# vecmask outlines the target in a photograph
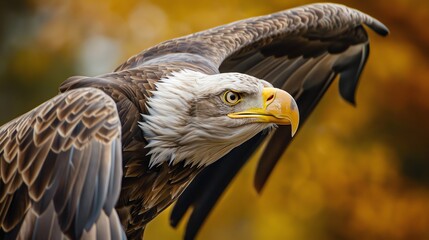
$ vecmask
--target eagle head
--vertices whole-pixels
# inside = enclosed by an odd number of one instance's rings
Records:
[[[249,139],[264,129],[271,129],[277,124],[290,124],[292,129],[291,134],[294,135],[297,130],[299,121],[299,113],[296,102],[287,92],[272,87],[270,83],[245,74],[237,73],[224,73],[209,75],[194,71],[184,70],[173,74],[156,83],[156,88],[147,102],[147,114],[142,114],[143,118],[140,126],[148,143],[146,147],[151,150],[147,153],[151,155],[150,166],[154,166],[166,161],[172,164],[182,161],[193,166],[205,166],[214,162],[236,147]]]

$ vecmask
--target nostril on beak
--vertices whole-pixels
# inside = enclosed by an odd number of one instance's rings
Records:
[[[274,96],[273,94],[271,95],[267,98],[266,102],[271,102],[269,101],[273,100]]]

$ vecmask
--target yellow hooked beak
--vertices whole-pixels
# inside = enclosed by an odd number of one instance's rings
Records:
[[[252,108],[245,111],[232,113],[227,115],[231,118],[255,118],[256,122],[269,123],[274,123],[280,125],[291,125],[291,134],[293,137],[298,128],[299,122],[299,111],[296,103],[292,96],[288,93],[280,89],[274,88],[264,88],[262,92],[263,108]]]

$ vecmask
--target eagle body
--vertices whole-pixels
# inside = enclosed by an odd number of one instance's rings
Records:
[[[340,95],[353,104],[358,80],[369,53],[368,37],[363,25],[367,26],[383,36],[389,32],[382,23],[361,12],[337,4],[314,4],[259,17],[243,20],[161,43],[132,57],[113,72],[94,77],[71,77],[61,84],[59,94],[38,107],[0,127],[0,237],[7,239],[26,238],[54,239],[67,237],[73,239],[139,239],[143,237],[145,225],[173,202],[178,200],[171,216],[171,225],[176,226],[188,208],[193,207],[185,238],[193,239],[208,213],[227,185],[251,155],[265,139],[269,142],[259,164],[255,180],[256,189],[261,189],[282,153],[297,130],[297,121],[304,122],[337,75],[340,76]]]
[[[182,129],[193,125],[188,122],[178,126],[174,126],[174,121],[158,129],[151,129],[149,116],[162,115],[158,112],[150,114],[151,104],[156,104],[155,96],[159,93],[168,94],[168,91],[159,90],[159,80],[168,83],[180,81],[171,88],[182,87],[188,82],[191,89],[195,89],[195,82],[205,77],[211,76],[200,71],[196,72],[198,66],[191,68],[188,64],[184,69],[175,68],[168,71],[159,71],[157,78],[153,79],[144,75],[147,72],[153,75],[154,71],[153,65],[148,71],[145,66],[135,71],[124,71],[117,73],[104,75],[96,78],[76,77],[71,78],[64,82],[60,88],[62,92],[67,93],[76,89],[93,89],[101,90],[115,102],[122,128],[122,160],[124,168],[121,192],[116,208],[123,225],[129,238],[141,238],[145,225],[174,201],[202,168],[223,156],[227,152],[217,148],[213,151],[214,158],[202,160],[214,147],[209,145],[206,149],[194,145],[199,144],[206,145],[209,141],[202,138],[193,140],[191,151],[196,149],[195,153],[187,154],[179,159],[180,152],[171,144],[186,145],[177,139],[172,139],[167,142],[169,150],[174,149],[175,159],[168,155],[161,153],[151,153],[149,149],[154,149],[147,140],[157,135],[164,137],[168,134],[156,134],[155,131],[184,131],[185,133],[178,136],[182,137],[186,133],[192,133],[193,137],[200,126],[193,130]],[[248,139],[268,126],[252,127],[253,131],[243,140],[233,141],[240,143]],[[172,96],[161,96],[161,104],[152,111],[170,106],[165,103],[165,98],[171,100]],[[165,115],[166,119],[173,119],[174,109],[167,109]],[[234,80],[226,77],[222,86],[228,88],[225,84]],[[207,136],[211,138],[215,136],[219,129]],[[228,143],[224,135],[219,143]],[[184,114],[194,109],[182,109]],[[189,95],[190,90],[182,93]],[[155,123],[161,120],[153,119]],[[221,144],[221,148],[227,147]],[[260,83],[261,85],[270,83]],[[211,81],[216,79],[207,79]],[[158,91],[155,90],[158,85]]]
[[[116,204],[116,208],[122,224],[129,239],[141,239],[146,224],[160,212],[171,204],[201,169],[196,166],[186,166],[182,163],[172,165],[166,162],[151,167],[148,155],[150,149],[145,147],[148,143],[138,123],[142,120],[141,114],[147,113],[146,100],[153,94],[149,91],[155,90],[155,83],[160,79],[166,77],[174,71],[179,71],[179,68],[164,69],[160,67],[151,66],[149,69],[143,68],[138,70],[104,75],[98,78],[72,78],[63,83],[60,90],[66,92],[82,88],[100,89],[114,101],[118,110],[118,115],[122,124],[122,151],[123,175],[120,196]]]

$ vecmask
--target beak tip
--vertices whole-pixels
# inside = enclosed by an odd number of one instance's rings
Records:
[[[291,137],[294,137],[298,129],[298,127],[292,126],[291,135]]]
[[[291,120],[291,135],[293,138],[296,134],[298,130],[300,121],[300,116],[299,112],[298,107],[294,99],[292,97],[293,103],[292,105],[294,106],[293,108]]]

